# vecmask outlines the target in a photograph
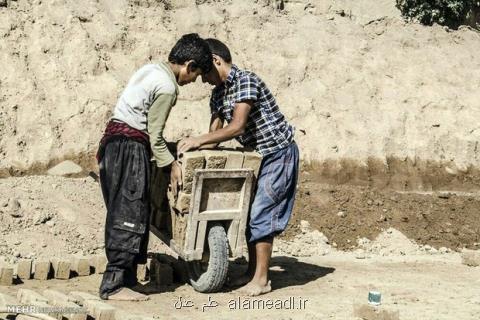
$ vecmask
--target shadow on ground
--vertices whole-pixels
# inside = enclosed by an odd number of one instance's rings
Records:
[[[329,274],[334,272],[336,269],[329,267],[324,267],[304,262],[298,261],[298,259],[291,257],[280,256],[278,257],[273,257],[271,261],[270,278],[272,282],[272,289],[274,290],[286,287],[303,285],[316,280]]]
[[[329,267],[324,267],[300,261],[294,257],[278,256],[271,259],[269,275],[272,284],[272,289],[274,290],[292,286],[300,286],[318,279],[334,272],[336,269]],[[243,262],[232,263],[230,267],[230,278],[233,278],[242,274],[246,271],[247,265],[246,261],[241,261]]]

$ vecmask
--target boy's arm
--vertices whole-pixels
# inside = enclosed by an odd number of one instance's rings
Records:
[[[163,136],[163,133],[167,119],[174,102],[175,96],[168,94],[160,94],[153,102],[147,114],[147,129],[154,158],[158,167],[165,167],[169,165],[174,161],[174,157],[167,148],[167,144]]]
[[[206,134],[196,137],[186,138],[179,142],[178,147],[178,154],[194,149],[197,149],[203,145],[212,144],[217,144],[231,139],[241,135],[244,133],[249,113],[253,105],[253,101],[247,100],[235,104],[232,120],[227,126]]]
[[[182,186],[181,167],[167,148],[167,144],[163,136],[163,133],[167,119],[171,109],[175,102],[176,96],[171,94],[160,94],[154,101],[151,106],[147,115],[147,129],[153,154],[157,167],[161,167],[163,168],[171,165],[171,173],[170,177],[171,181],[172,193],[176,197],[178,190]]]
[[[217,115],[219,114],[213,114],[211,118],[209,131],[210,133],[218,130],[224,127],[224,121]],[[200,149],[212,149],[218,146],[218,143],[212,143],[210,144],[206,144],[201,146]]]

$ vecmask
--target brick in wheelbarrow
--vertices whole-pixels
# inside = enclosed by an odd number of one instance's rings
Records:
[[[238,151],[224,151],[227,157],[227,160],[225,165],[225,169],[241,169],[243,166],[244,159],[244,155],[242,152]]]
[[[203,155],[204,153],[206,163],[205,168],[208,169],[224,169],[227,161],[227,153],[221,150],[203,150]]]
[[[189,212],[191,196],[190,194],[187,194],[183,192],[179,192],[176,202],[173,207],[180,212],[184,213],[188,213]]]
[[[183,191],[188,194],[192,192],[192,187],[195,169],[201,169],[205,168],[205,158],[204,154],[200,151],[194,151],[192,152],[188,152],[184,153],[182,159],[181,158],[182,164],[182,171],[183,187]]]
[[[244,156],[243,168],[248,169],[253,169],[255,177],[259,176],[258,175],[262,160],[262,156],[259,153],[255,152],[246,152],[245,151]]]

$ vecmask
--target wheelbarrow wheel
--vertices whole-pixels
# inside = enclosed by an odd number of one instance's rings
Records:
[[[227,278],[228,266],[228,249],[227,236],[224,227],[219,224],[213,224],[208,230],[208,243],[204,249],[202,260],[188,262],[189,281],[195,290],[203,293],[207,293],[219,291],[223,286]]]

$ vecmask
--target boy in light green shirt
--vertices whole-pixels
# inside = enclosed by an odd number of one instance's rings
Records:
[[[148,297],[131,289],[137,283],[136,268],[139,263],[146,263],[150,214],[150,161],[152,154],[158,168],[165,171],[171,171],[171,184],[175,194],[181,178],[180,166],[167,148],[163,133],[170,110],[175,105],[178,93],[178,86],[194,82],[199,75],[209,72],[212,67],[211,53],[207,43],[196,34],[189,34],[183,36],[172,49],[168,58],[168,62],[144,65],[132,76],[119,99],[101,142],[97,158],[99,162],[101,187],[107,210],[105,230],[105,249],[108,261],[99,291],[101,299],[136,301],[147,300]]]

